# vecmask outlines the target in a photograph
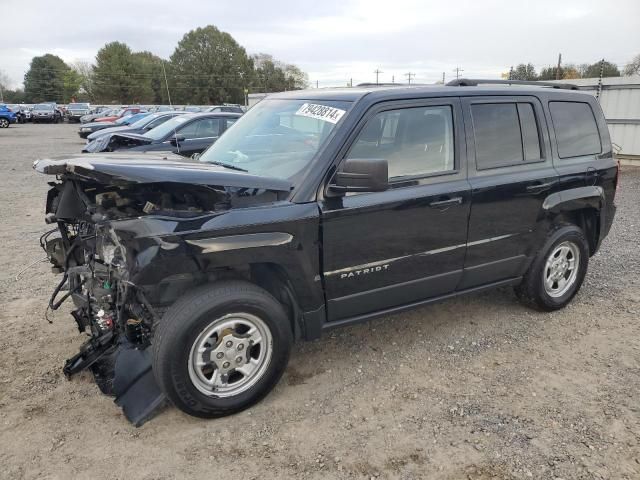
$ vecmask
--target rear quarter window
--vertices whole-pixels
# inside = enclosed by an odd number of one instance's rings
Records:
[[[559,158],[569,158],[587,155],[599,154],[602,150],[600,136],[595,117],[589,104],[582,102],[553,101],[548,103],[555,132]]]

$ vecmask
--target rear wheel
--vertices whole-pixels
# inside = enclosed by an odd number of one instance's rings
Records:
[[[526,304],[548,311],[559,309],[567,305],[579,290],[586,274],[589,258],[589,250],[588,243],[581,229],[573,225],[566,225],[555,230],[550,236],[545,244],[532,263],[521,284],[515,288],[517,296]]]
[[[287,315],[281,304],[265,290],[244,281],[231,281],[197,289],[178,300],[165,314],[155,332],[153,343],[153,370],[159,385],[175,405],[184,412],[198,417],[211,418],[232,414],[252,405],[264,397],[276,384],[286,368],[293,339]]]
[[[0,118],[0,128],[8,128],[10,121],[5,118]]]

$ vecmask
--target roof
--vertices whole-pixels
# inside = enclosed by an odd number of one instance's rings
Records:
[[[271,94],[267,98],[274,99],[291,99],[337,101],[349,101],[354,102],[366,96],[378,97],[382,100],[390,97],[401,98],[421,98],[451,96],[476,96],[525,95],[538,94],[542,92],[563,97],[578,95],[585,95],[578,91],[564,90],[526,85],[506,85],[484,84],[473,86],[423,85],[410,85],[398,84],[394,86],[380,85],[333,88],[327,88],[291,91]]]

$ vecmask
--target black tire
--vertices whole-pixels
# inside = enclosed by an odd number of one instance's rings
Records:
[[[7,119],[3,118],[1,119],[0,120],[0,128],[8,128],[10,123]]]
[[[293,340],[290,323],[282,305],[265,290],[247,282],[232,280],[198,288],[177,300],[166,312],[156,329],[153,339],[153,369],[155,377],[160,387],[175,406],[187,414],[203,418],[213,418],[233,414],[249,407],[265,397],[278,382],[287,365]],[[254,385],[234,396],[220,397],[206,395],[200,391],[191,379],[189,371],[191,349],[200,334],[222,316],[241,312],[247,312],[260,318],[269,329],[272,339],[272,354],[266,368]]]
[[[543,248],[539,251],[524,277],[522,283],[514,288],[517,296],[525,305],[544,311],[552,311],[560,309],[566,306],[578,292],[583,282],[588,268],[589,256],[589,247],[588,242],[582,230],[574,225],[562,225],[555,228],[549,236]],[[545,287],[546,263],[550,255],[555,251],[558,246],[565,242],[569,242],[575,245],[580,253],[577,263],[577,272],[575,278],[568,289],[561,296],[553,296],[548,293]]]

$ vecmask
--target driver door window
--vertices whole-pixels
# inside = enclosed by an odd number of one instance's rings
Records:
[[[360,133],[349,154],[349,158],[368,158],[387,159],[389,167],[389,181],[406,177],[420,177],[454,170],[454,150],[453,113],[450,105],[440,106],[414,107],[380,112],[370,119]]]

